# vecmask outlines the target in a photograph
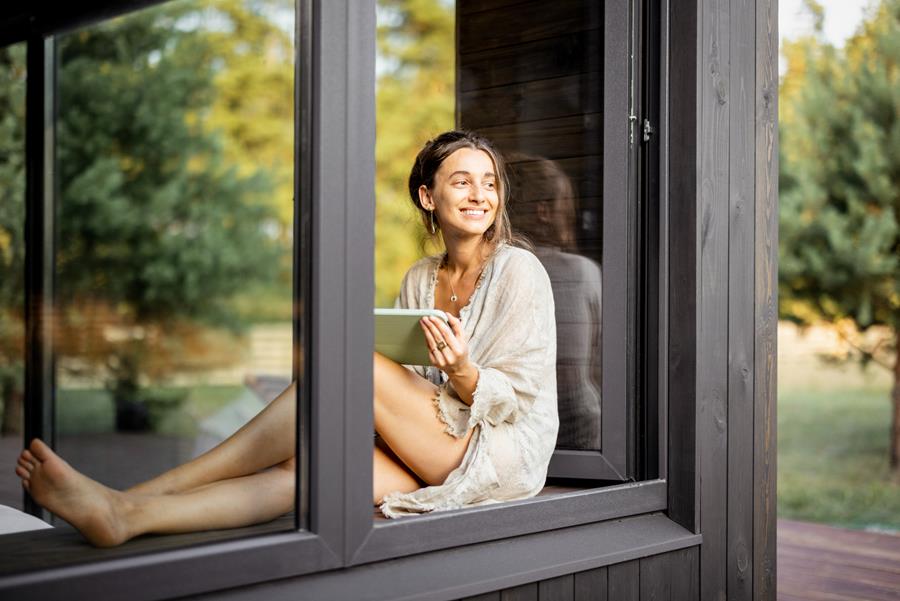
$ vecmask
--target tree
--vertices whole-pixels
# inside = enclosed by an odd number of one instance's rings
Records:
[[[408,267],[425,252],[420,223],[408,197],[407,182],[412,162],[419,150],[428,139],[454,126],[455,95],[454,78],[455,44],[454,14],[452,5],[441,0],[387,0],[379,3],[378,34],[379,69],[376,99],[376,248],[375,252],[376,302],[377,306],[390,306],[397,294],[402,276]]]
[[[65,365],[103,376],[114,395],[122,427],[146,427],[142,383],[159,377],[175,364],[180,370],[205,367],[235,358],[235,345],[220,344],[225,332],[241,329],[230,299],[249,285],[273,278],[279,255],[271,231],[278,220],[267,200],[272,195],[272,179],[264,169],[248,173],[227,159],[222,134],[209,125],[210,108],[216,99],[214,50],[208,35],[193,26],[204,5],[177,4],[146,10],[64,36],[59,44],[57,147],[59,194],[57,225],[55,350],[59,356],[77,359]],[[0,125],[0,145],[18,148],[20,129],[8,128],[5,110]],[[23,241],[6,236],[7,254],[19,258]],[[16,93],[5,80],[0,101]],[[21,261],[7,261],[11,273],[21,273]],[[17,300],[4,293],[4,308]],[[4,215],[0,239],[9,221]],[[0,168],[0,177],[15,177]]]
[[[19,431],[22,423],[22,399],[24,348],[24,211],[25,176],[24,126],[25,112],[25,44],[17,44],[0,49],[0,399],[3,409],[0,426],[0,431],[4,434]]]
[[[900,0],[881,0],[842,50],[832,46],[822,38],[822,7],[807,1],[817,23],[815,34],[784,44],[788,67],[781,86],[780,154],[780,312],[784,317],[805,323],[819,319],[851,325],[859,333],[879,325],[889,333],[874,346],[859,345],[859,358],[880,363],[893,371],[891,465],[900,476],[900,347]]]

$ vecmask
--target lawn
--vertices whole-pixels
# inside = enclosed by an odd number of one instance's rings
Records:
[[[115,430],[115,408],[110,393],[102,389],[62,389],[57,392],[56,415],[59,434],[79,434],[111,432]],[[178,408],[162,416],[156,429],[157,434],[189,437],[196,434],[196,423],[236,398],[245,390],[243,386],[192,386],[187,391],[187,396]],[[178,392],[173,388],[160,388],[164,393]]]
[[[811,391],[784,391],[779,394],[778,415],[778,517],[818,522],[854,528],[867,528],[900,532],[900,482],[891,479],[888,461],[890,418],[890,402],[887,390],[862,388],[853,390]]]

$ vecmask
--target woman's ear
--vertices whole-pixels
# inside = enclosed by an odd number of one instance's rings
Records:
[[[427,187],[423,184],[418,189],[420,204],[424,209],[430,211],[434,209],[435,207],[431,194]]]

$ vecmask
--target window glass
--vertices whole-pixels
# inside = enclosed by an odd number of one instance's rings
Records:
[[[23,43],[0,48],[0,464],[7,467],[0,477],[0,504],[22,510],[23,494],[20,482],[12,470],[22,446],[24,383],[24,311],[25,121],[26,47]]]
[[[495,142],[509,164],[510,187],[509,212],[514,229],[528,239],[550,277],[554,294],[557,328],[557,378],[560,424],[558,449],[601,450],[601,317],[602,293],[604,4],[577,0],[514,2],[378,0],[376,188],[376,306],[392,306],[405,270],[419,257],[441,251],[439,246],[425,244],[421,221],[411,205],[406,185],[413,158],[426,140],[452,127],[474,130]]]
[[[289,384],[292,366],[292,295],[294,8],[292,0],[199,0],[172,2],[69,33],[58,39],[57,221],[55,344],[57,441],[60,452],[75,467],[113,488],[126,488],[203,453],[241,427]]]

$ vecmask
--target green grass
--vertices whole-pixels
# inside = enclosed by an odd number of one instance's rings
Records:
[[[780,517],[825,523],[854,528],[875,528],[900,531],[900,484],[891,478],[888,460],[890,417],[890,402],[887,390],[858,389],[823,392],[803,392],[789,391],[780,393],[778,407],[778,513]]]
[[[57,392],[57,427],[59,432],[63,434],[112,432],[115,428],[115,411],[113,401],[108,391],[101,389],[62,389]],[[211,414],[221,407],[237,397],[243,390],[243,386],[195,386],[189,388],[187,397],[177,410],[170,411],[161,417],[155,431],[159,434],[178,436],[192,436],[196,434],[196,422]],[[168,387],[153,389],[166,393],[176,392],[181,389]]]

